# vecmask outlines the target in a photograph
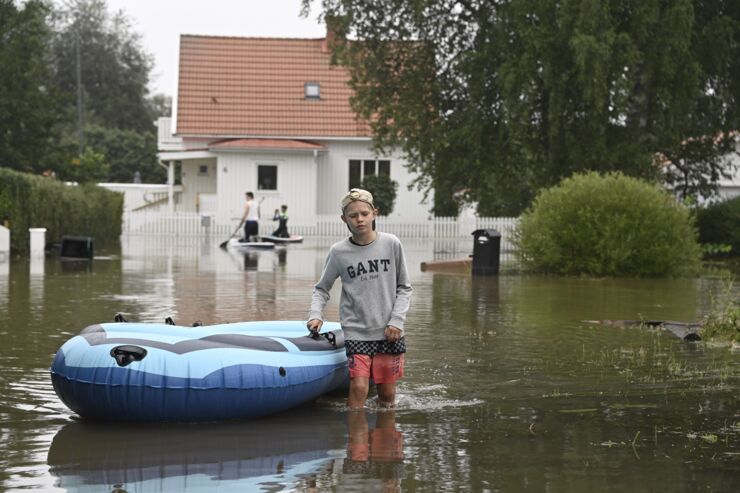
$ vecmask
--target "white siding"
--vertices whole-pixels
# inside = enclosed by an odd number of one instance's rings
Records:
[[[316,187],[316,167],[312,152],[290,153],[267,153],[223,152],[218,155],[218,204],[219,210],[218,221],[231,223],[235,227],[241,217],[245,201],[244,193],[252,190],[257,200],[261,200],[261,223],[271,223],[274,211],[283,204],[287,205],[290,218],[289,226],[315,222],[316,197],[320,192]],[[257,190],[257,168],[259,164],[276,165],[278,173],[277,190]]]
[[[328,214],[340,216],[339,203],[349,187],[349,159],[388,159],[391,163],[391,178],[399,184],[395,206],[390,218],[396,220],[419,220],[429,218],[431,205],[422,202],[423,193],[407,188],[413,178],[407,170],[399,152],[388,156],[377,156],[373,154],[370,141],[322,141],[328,150],[319,153],[280,151],[271,152],[239,151],[211,151],[215,158],[196,158],[182,160],[183,194],[178,210],[185,212],[196,212],[199,194],[217,194],[215,200],[218,210],[216,219],[219,224],[233,224],[234,229],[243,212],[245,191],[252,191],[261,203],[261,218],[263,225],[271,223],[274,210],[284,204],[288,205],[290,219],[289,226],[314,225],[317,215]],[[257,190],[257,168],[259,164],[276,165],[278,170],[278,190]],[[199,167],[204,164],[209,166],[209,176],[199,175]]]
[[[424,219],[430,216],[432,194],[429,203],[422,203],[423,193],[415,190],[409,191],[407,185],[414,179],[405,166],[405,161],[400,153],[396,152],[388,156],[378,156],[373,153],[371,141],[321,141],[329,150],[320,157],[318,169],[318,182],[322,188],[317,206],[317,214],[339,214],[341,198],[349,187],[349,159],[389,159],[391,163],[391,179],[399,184],[396,201],[393,212],[389,217],[393,218]]]
[[[182,161],[182,166],[181,173],[183,186],[182,199],[180,204],[178,210],[186,212],[198,212],[200,208],[200,194],[213,194],[217,192],[216,183],[216,169],[217,163],[215,158],[210,159],[197,159]],[[207,166],[207,174],[204,175],[200,174],[200,166]]]

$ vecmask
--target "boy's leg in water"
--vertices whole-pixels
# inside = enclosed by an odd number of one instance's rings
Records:
[[[395,403],[396,393],[396,382],[390,383],[377,384],[377,388],[378,400],[380,406],[385,407],[393,407]]]
[[[348,407],[351,409],[359,409],[364,408],[369,390],[369,377],[355,377],[350,380],[350,386],[348,400]]]

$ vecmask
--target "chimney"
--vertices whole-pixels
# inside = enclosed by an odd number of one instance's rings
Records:
[[[322,43],[322,53],[330,53],[337,37],[342,37],[341,29],[342,29],[340,17],[330,16],[325,16],[324,20],[326,25],[326,36]]]

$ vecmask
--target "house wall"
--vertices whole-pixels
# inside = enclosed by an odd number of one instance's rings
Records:
[[[414,178],[405,167],[405,161],[399,151],[387,156],[378,156],[372,152],[372,145],[370,141],[318,141],[330,150],[321,156],[318,165],[318,181],[321,185],[322,193],[318,195],[317,214],[339,214],[341,199],[349,188],[349,159],[391,159],[391,179],[398,183],[397,196],[393,211],[389,217],[395,218],[424,219],[430,216],[433,197],[430,193],[429,203],[422,203],[424,193],[414,190],[408,191],[407,186]]]
[[[187,212],[199,212],[200,208],[200,194],[215,194],[217,191],[216,185],[217,161],[214,157],[210,159],[195,159],[182,161],[182,167],[181,172],[183,187],[182,198],[177,210]],[[207,166],[207,174],[200,174],[200,166]]]
[[[287,205],[290,218],[289,224],[299,224],[315,220],[316,198],[319,194],[316,185],[316,166],[312,152],[290,153],[241,152],[218,152],[218,222],[232,224],[234,229],[242,215],[245,202],[245,192],[252,191],[255,195],[256,200],[263,200],[261,204],[261,222],[272,222],[273,212],[283,204]],[[261,164],[274,165],[278,166],[277,190],[258,190],[257,185],[257,167]]]
[[[733,173],[733,177],[729,179],[723,179],[719,181],[718,192],[719,200],[728,200],[740,196],[740,141],[737,142],[735,148],[735,152],[727,155],[726,157],[728,169]]]
[[[290,218],[289,225],[313,225],[317,214],[340,214],[339,207],[342,197],[349,188],[349,159],[389,159],[391,163],[391,178],[399,184],[395,206],[390,218],[415,220],[429,218],[430,203],[422,203],[423,193],[406,188],[413,178],[407,170],[400,152],[378,157],[372,152],[371,141],[346,141],[328,140],[319,142],[328,149],[315,154],[311,151],[259,151],[233,150],[209,151],[213,158],[182,159],[182,171],[183,195],[178,210],[185,212],[197,212],[198,194],[210,194],[209,198],[214,199],[218,210],[216,221],[220,224],[231,224],[235,229],[243,212],[245,191],[252,191],[261,202],[262,221],[272,221],[273,211],[282,204],[287,204]],[[278,169],[278,190],[258,190],[257,167],[261,164],[275,165]],[[199,174],[200,165],[208,165],[208,176]],[[199,212],[212,212],[202,208]]]

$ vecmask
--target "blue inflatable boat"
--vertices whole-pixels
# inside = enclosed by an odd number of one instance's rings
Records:
[[[304,321],[262,321],[191,327],[146,323],[106,323],[90,326],[68,341],[58,350],[50,370],[53,386],[60,399],[72,410],[84,418],[112,421],[206,421],[258,417],[279,412],[312,400],[322,395],[348,386],[349,378],[342,331],[337,323],[324,323],[320,337],[309,338]]]

